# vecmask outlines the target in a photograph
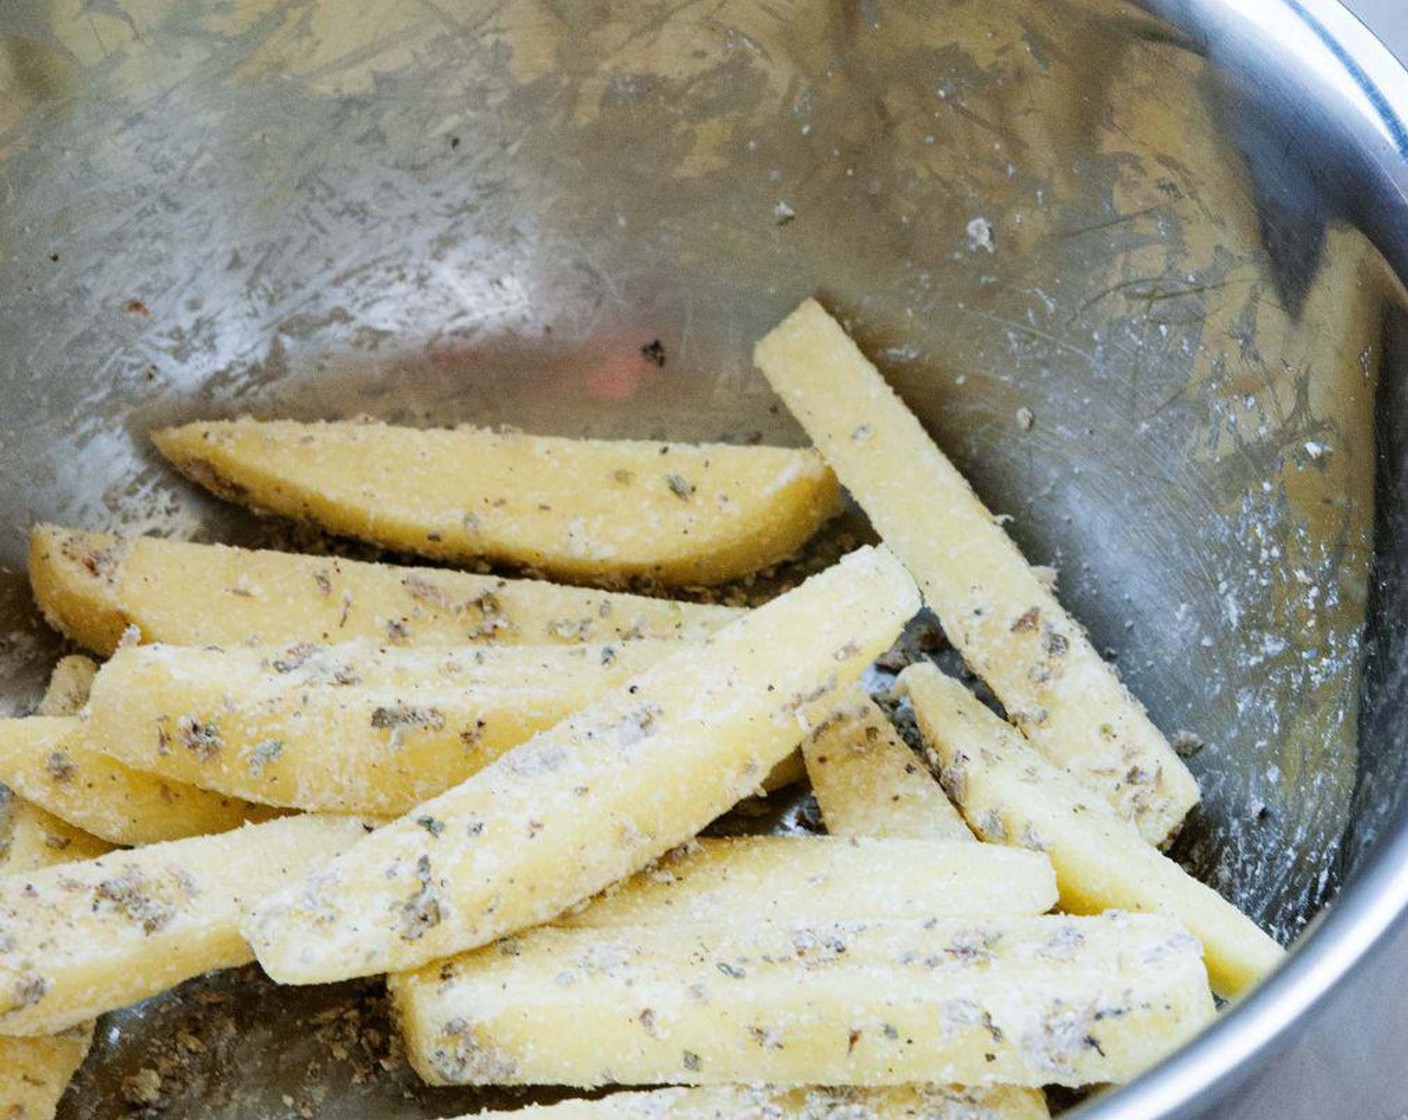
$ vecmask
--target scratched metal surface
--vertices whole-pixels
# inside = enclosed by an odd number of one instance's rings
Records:
[[[1060,567],[1062,594],[1167,731],[1190,730],[1208,743],[1192,761],[1206,795],[1178,854],[1284,937],[1295,933],[1337,887],[1354,792],[1366,779],[1355,723],[1375,510],[1375,405],[1385,308],[1399,302],[1377,253],[1329,207],[1298,208],[1289,235],[1258,165],[1269,156],[1237,121],[1236,94],[1178,31],[1116,0],[853,3],[356,3],[344,0],[9,0],[0,10],[0,544],[5,700],[17,711],[33,700],[58,644],[31,612],[23,572],[24,530],[36,520],[253,543],[268,529],[198,494],[161,466],[144,436],[156,424],[217,415],[376,416],[412,423],[506,423],[541,432],[798,441],[748,358],[750,343],[806,295],[817,292],[844,318],[1035,561]],[[422,1090],[397,1063],[372,993],[335,988],[292,993],[216,980],[108,1021],[63,1115],[100,1118],[119,1111],[123,1076],[174,1059],[170,1040],[194,1032],[163,1089],[168,1117],[445,1116],[487,1098]],[[354,1043],[322,1037],[359,994],[373,1001]],[[655,338],[666,348],[663,369],[639,354]]]

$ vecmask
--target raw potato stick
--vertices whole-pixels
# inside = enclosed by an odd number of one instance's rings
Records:
[[[30,1035],[55,1033],[98,1014],[144,999],[199,973],[246,963],[252,955],[236,929],[241,908],[289,883],[366,835],[362,824],[352,819],[302,816],[247,827],[223,834],[155,845],[0,880],[0,1034]]]
[[[0,786],[0,850],[0,877],[30,871],[60,863],[96,858],[112,850],[115,846],[80,829],[13,794],[5,786]]]
[[[840,509],[839,487],[833,474],[812,449],[585,440],[503,433],[473,428],[422,430],[359,422],[305,423],[244,420],[195,423],[153,434],[161,452],[192,479],[230,500],[397,549],[459,562],[480,559],[522,565],[568,580],[608,583],[642,577],[673,585],[715,584],[743,576],[787,558]]]
[[[149,538],[125,538],[40,524],[30,533],[29,570],[36,598],[51,625],[102,655],[111,655],[129,627],[135,627],[142,641],[186,645],[269,645],[370,640],[406,646],[610,642],[640,638],[699,639],[740,615],[738,609],[565,586],[539,581]]]
[[[0,719],[0,779],[20,796],[89,833],[118,845],[142,845],[232,829],[247,821],[265,820],[272,815],[269,809],[136,770],[90,746],[85,722],[76,718],[35,717]]]
[[[756,346],[755,362],[821,450],[882,537],[913,574],[952,642],[1002,702],[1009,716],[1042,754],[1103,796],[1154,845],[1168,841],[1199,797],[1192,775],[1081,628],[1058,603],[966,481],[836,321],[809,299]]]
[[[1014,730],[983,706],[964,686],[928,665],[912,665],[901,674],[900,685],[907,690],[927,745],[933,752],[945,785],[977,833],[985,840],[1022,846],[1047,853],[1056,870],[1063,908],[1074,913],[1094,913],[1111,908],[1164,913],[1183,923],[1202,943],[1214,992],[1228,999],[1241,995],[1280,963],[1284,950],[1235,907],[1143,841],[1136,830],[1072,778],[1035,753]]]
[[[844,837],[890,837],[974,841],[974,836],[925,765],[905,743],[880,707],[857,685],[847,692],[842,703],[803,743],[802,754],[827,833]]]
[[[59,717],[77,715],[85,705],[98,667],[94,660],[80,655],[70,655],[62,658],[55,665],[45,694],[37,710],[38,715]]]
[[[52,1120],[64,1091],[90,1049],[94,1024],[84,1021],[61,1034],[47,1037],[20,1038],[0,1037],[0,1116],[10,1120]],[[94,858],[110,851],[112,847],[0,788],[0,879],[78,860]],[[80,664],[87,659],[67,656],[56,665],[43,705],[55,714],[69,714],[81,707],[86,697],[86,673]]]
[[[315,810],[398,815],[456,785],[503,754],[661,660],[680,643],[640,641],[601,646],[524,646],[405,649],[379,648],[365,642],[331,646],[298,645],[282,648],[195,649],[158,645],[120,649],[100,672],[90,698],[87,731],[92,743],[128,765],[251,801]]]
[[[603,930],[539,929],[495,947],[390,979],[410,1064],[431,1084],[557,1084],[581,1086],[677,1083],[900,1084],[921,1080],[970,1085],[1078,1085],[1129,1080],[1187,1039],[1215,1015],[1197,942],[1181,927],[1163,916],[1111,914],[1093,918],[1031,917],[987,921],[641,926]]]
[[[0,1115],[7,1120],[52,1120],[66,1088],[86,1057],[92,1043],[93,1023],[87,1022],[58,1035],[26,1038],[0,1037]]]
[[[96,858],[113,850],[113,845],[74,826],[15,794],[6,786],[0,784],[0,877],[36,870],[57,864]],[[78,662],[92,663],[81,657],[65,657],[57,664],[40,707],[56,715],[71,715],[86,703],[88,674]],[[0,1107],[0,1117],[6,1115]]]
[[[971,1089],[929,1085],[908,1085],[883,1088],[785,1088],[742,1086],[676,1087],[639,1092],[621,1092],[595,1099],[570,1099],[551,1105],[533,1105],[511,1111],[484,1111],[460,1120],[706,1120],[1050,1120],[1043,1095],[1038,1091],[1005,1087]]]
[[[574,928],[685,922],[813,921],[879,919],[975,918],[1044,913],[1056,903],[1055,881],[1048,861],[1038,853],[1024,853],[1021,861],[1010,859],[1016,850],[977,843],[969,833],[967,843],[925,839],[855,839],[761,836],[726,839],[703,839],[679,849],[556,923]]]
[[[854,681],[918,608],[918,592],[903,569],[886,550],[865,548],[705,640],[683,649],[367,840],[256,909],[243,928],[267,973],[284,983],[313,983],[407,968],[486,943],[516,929],[546,921],[682,843],[749,792],[802,739],[812,707],[837,688]]]

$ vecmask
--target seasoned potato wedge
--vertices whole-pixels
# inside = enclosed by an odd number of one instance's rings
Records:
[[[483,1120],[634,1120],[1050,1120],[1044,1096],[1036,1090],[1001,1087],[970,1089],[925,1084],[878,1088],[831,1088],[813,1087],[794,1089],[746,1086],[676,1087],[638,1092],[622,1092],[595,1099],[568,1099],[552,1105],[535,1105],[504,1112],[485,1111],[474,1115]]]
[[[839,324],[810,299],[756,346],[755,362],[815,442],[885,540],[914,575],[950,639],[1002,702],[1011,718],[1039,751],[1104,797],[1154,845],[1168,840],[1200,796],[1192,775],[1081,628],[1063,609],[965,480]]]
[[[114,845],[88,833],[47,812],[36,805],[10,793],[6,787],[0,788],[0,842],[0,877],[36,870],[59,863],[96,858],[112,850]]]
[[[1071,777],[1034,752],[1017,732],[992,713],[958,682],[929,665],[913,665],[901,675],[927,743],[941,769],[944,784],[983,840],[1022,846],[1047,853],[1056,869],[1063,908],[1074,913],[1094,913],[1111,908],[1164,913],[1177,919],[1201,940],[1214,992],[1228,998],[1242,994],[1281,962],[1284,950],[1235,907],[1144,842],[1137,831]]]
[[[256,907],[244,930],[269,975],[285,983],[311,983],[412,967],[547,920],[687,840],[749,792],[805,735],[809,711],[838,687],[854,681],[918,608],[918,592],[900,565],[883,548],[859,551],[700,643],[693,643],[360,844],[298,885]]]
[[[730,839],[703,839],[685,846],[577,910],[559,918],[555,924],[578,927],[693,922],[813,921],[879,919],[969,918],[1044,913],[1056,903],[1056,885],[1049,864],[1039,853],[1026,853],[1027,859],[1012,861],[1013,849],[977,844],[969,833],[966,843],[923,839],[857,839],[761,836]]]
[[[397,815],[463,781],[496,758],[659,661],[679,643],[641,641],[602,646],[533,646],[385,649],[366,644],[217,650],[157,645],[121,649],[100,671],[91,694],[87,732],[93,743],[129,765],[184,782],[258,802],[309,809]]]
[[[181,471],[224,498],[401,550],[456,561],[483,559],[521,565],[572,581],[611,583],[638,577],[676,585],[714,584],[748,574],[788,557],[841,508],[837,481],[814,451],[784,448],[583,440],[501,433],[471,428],[420,430],[373,423],[306,423],[244,420],[197,423],[154,433],[156,445]]]
[[[26,1038],[0,1037],[0,1115],[7,1120],[52,1120],[60,1100],[73,1076],[82,1064],[91,1046],[94,1027],[89,1021],[57,1035]]]
[[[203,972],[245,963],[252,956],[236,930],[239,909],[292,881],[366,835],[361,822],[343,818],[301,816],[251,826],[218,835],[164,843],[0,880],[0,1034],[29,1035],[56,1033],[103,1012],[138,1001]]]
[[[31,532],[29,568],[35,595],[48,620],[63,633],[104,655],[110,655],[131,626],[143,641],[187,645],[268,645],[366,640],[404,646],[608,642],[641,638],[696,639],[714,631],[741,613],[737,609],[565,586],[544,582],[150,538],[129,538],[42,525]]]
[[[245,822],[269,819],[270,809],[137,770],[90,746],[86,722],[75,718],[33,717],[0,720],[0,779],[20,796],[92,835],[119,845],[140,845],[228,830]]]
[[[925,1079],[969,1085],[1078,1085],[1129,1080],[1187,1039],[1215,1015],[1197,941],[1164,916],[1114,914],[1091,918],[1029,917],[986,921],[641,926],[606,929],[539,928],[503,944],[390,979],[403,1038],[411,1064],[431,1084],[657,1084],[661,1083],[898,1084]]]
[[[71,655],[61,658],[55,665],[45,694],[37,710],[37,715],[60,717],[77,715],[85,705],[98,667],[94,660],[80,655]]]
[[[971,841],[975,838],[928,769],[901,738],[890,721],[864,690],[857,686],[847,692],[840,706],[804,740],[802,752],[811,786],[828,833],[845,837],[903,837]]]

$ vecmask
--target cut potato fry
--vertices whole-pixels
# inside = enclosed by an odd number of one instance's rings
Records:
[[[64,1091],[90,1050],[94,1024],[84,1021],[59,1035],[28,1038],[0,1037],[0,1116],[8,1120],[52,1120]],[[107,853],[112,846],[67,824],[0,787],[0,879],[68,862],[94,858]],[[90,676],[79,663],[88,659],[72,657],[61,659],[53,673],[44,702],[54,714],[69,714],[81,707],[86,695],[86,680]]]
[[[180,781],[261,803],[321,810],[397,815],[463,781],[504,753],[658,662],[680,643],[638,641],[611,645],[380,649],[367,643],[218,650],[156,645],[119,650],[98,674],[90,700],[87,731],[91,742],[127,764]]]
[[[1141,841],[1137,831],[1071,777],[1035,754],[1015,731],[982,705],[966,688],[929,665],[913,665],[901,673],[900,682],[909,695],[928,747],[933,751],[945,785],[979,836],[986,840],[1017,845],[1047,853],[1056,869],[1063,908],[1074,913],[1094,913],[1110,908],[1164,913],[1177,919],[1201,940],[1214,992],[1229,999],[1241,995],[1280,963],[1285,954],[1279,945],[1213,889],[1187,875],[1178,865]]]
[[[1129,1080],[1187,1039],[1215,1015],[1197,942],[1180,926],[1163,916],[1114,914],[1091,918],[1033,917],[989,921],[637,926],[603,930],[539,929],[495,947],[390,979],[403,1038],[411,1065],[431,1084],[554,1084],[573,1085],[762,1082],[791,1085],[829,1081],[859,1085],[898,1084],[926,1079],[970,1085],[1078,1085]]]
[[[1040,752],[1103,796],[1154,845],[1167,841],[1199,798],[1192,775],[1081,628],[1070,618],[964,479],[838,323],[810,299],[756,346],[755,362],[805,428],[883,538],[912,572],[955,646],[1000,699],[1011,718]]]
[[[921,839],[854,839],[767,836],[700,840],[679,850],[575,912],[562,916],[556,924],[577,928],[674,922],[837,921],[877,919],[976,918],[1044,913],[1056,903],[1056,883],[1048,861],[1037,852],[1018,862],[1010,859],[1016,849],[977,844],[969,833],[966,843]]]
[[[858,685],[848,692],[841,706],[804,741],[802,751],[811,785],[828,834],[844,837],[928,838],[971,842],[975,838],[928,769],[903,740],[885,714]]]
[[[367,840],[296,886],[258,906],[243,928],[269,975],[285,983],[313,983],[410,967],[485,943],[520,928],[546,921],[690,838],[747,793],[800,742],[815,704],[858,676],[918,608],[918,593],[905,571],[885,550],[864,548],[705,640],[683,649]]]
[[[136,1002],[198,974],[247,962],[252,957],[236,928],[240,908],[300,877],[307,869],[346,849],[365,834],[364,825],[352,819],[302,816],[255,825],[218,835],[160,844],[0,880],[0,1034],[30,1035],[55,1033],[101,1013]]]
[[[1039,1091],[1006,1087],[969,1089],[925,1084],[877,1088],[784,1088],[741,1086],[676,1087],[638,1092],[622,1092],[595,1099],[569,1099],[550,1105],[534,1105],[510,1111],[484,1111],[460,1120],[654,1120],[1050,1120],[1044,1097]]]
[[[71,655],[60,658],[52,672],[46,692],[37,710],[37,715],[59,717],[77,715],[86,703],[98,667],[94,660],[80,655]]]
[[[419,430],[372,423],[306,423],[244,420],[192,424],[155,433],[156,446],[186,475],[227,499],[401,550],[456,561],[483,559],[526,566],[561,578],[610,583],[637,576],[677,585],[712,584],[743,576],[787,558],[840,509],[840,490],[833,475],[812,449],[583,440],[491,432],[483,429]]]
[[[94,1025],[89,1021],[59,1035],[28,1038],[0,1037],[0,1116],[7,1120],[52,1120],[66,1088],[86,1057],[92,1042]]]
[[[96,858],[113,850],[113,845],[74,826],[1,787],[5,792],[0,797],[0,877],[36,870],[56,864]]]
[[[51,625],[104,656],[112,654],[128,627],[136,627],[142,641],[189,645],[266,645],[367,640],[406,646],[604,642],[642,638],[700,639],[741,614],[737,609],[475,574],[147,538],[122,538],[40,524],[31,533],[29,568],[36,598]]]
[[[83,830],[113,844],[133,846],[228,830],[245,822],[269,819],[271,810],[136,770],[89,746],[85,722],[76,718],[38,717],[0,719],[0,779],[22,797]]]

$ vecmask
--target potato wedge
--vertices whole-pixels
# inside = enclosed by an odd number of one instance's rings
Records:
[[[1047,853],[1056,869],[1063,909],[1076,913],[1096,913],[1110,908],[1163,913],[1183,923],[1202,943],[1214,992],[1229,999],[1241,995],[1280,963],[1285,951],[1233,905],[1144,842],[1134,828],[1072,778],[1033,751],[1016,731],[992,713],[958,682],[929,665],[913,665],[901,673],[900,684],[907,691],[928,747],[932,750],[946,787],[980,837],[991,842],[1018,845]]]
[[[47,619],[60,631],[105,656],[113,653],[128,627],[136,627],[142,641],[187,645],[265,645],[366,640],[406,646],[607,642],[640,638],[700,639],[741,614],[733,608],[578,588],[545,582],[142,537],[129,539],[39,524],[30,535],[29,569],[34,592]]]
[[[0,880],[0,1035],[52,1034],[101,1013],[136,1002],[198,974],[247,962],[252,957],[236,927],[240,908],[288,883],[366,835],[362,823],[346,818],[299,816],[238,829],[230,832],[155,845]]]
[[[0,786],[0,842],[0,877],[27,872],[62,863],[96,858],[113,850],[114,845],[73,826],[32,803],[12,794],[7,787]]]
[[[158,645],[120,649],[98,674],[90,700],[87,730],[90,741],[126,764],[179,781],[261,803],[319,810],[397,815],[463,781],[506,752],[659,661],[679,643],[639,641],[608,645],[381,649],[364,642],[330,646],[304,644],[283,648],[196,649]]]
[[[876,919],[971,918],[1045,913],[1057,902],[1055,880],[1047,861],[1037,852],[1021,862],[1009,859],[1015,849],[976,844],[970,832],[966,843],[924,839],[844,839],[827,837],[769,836],[699,840],[676,851],[554,923],[575,928],[676,922],[837,921]]]
[[[568,1099],[552,1105],[534,1105],[510,1111],[486,1111],[472,1115],[481,1120],[638,1120],[1050,1120],[1044,1096],[1036,1090],[1001,1087],[973,1089],[928,1085],[908,1085],[882,1088],[785,1088],[742,1086],[675,1087],[639,1092],[622,1092],[595,1099]]]
[[[691,644],[362,843],[300,884],[258,906],[243,928],[267,972],[282,983],[312,983],[413,967],[549,919],[682,843],[756,787],[762,776],[799,744],[812,706],[857,677],[919,607],[917,589],[897,561],[882,549],[862,549],[702,642]]]
[[[0,1037],[0,1115],[7,1120],[52,1120],[65,1090],[86,1057],[92,1042],[94,1026],[90,1021],[57,1035],[27,1038]]]
[[[162,453],[192,479],[230,500],[405,551],[459,562],[480,559],[520,565],[573,581],[608,583],[639,577],[676,585],[714,584],[743,576],[788,557],[841,508],[837,479],[810,449],[583,440],[501,433],[472,428],[419,430],[374,423],[306,423],[244,420],[194,423],[152,435]]]
[[[60,717],[77,715],[85,705],[98,667],[94,660],[80,655],[71,655],[61,658],[55,665],[45,694],[37,710],[37,715]]]
[[[412,1066],[431,1084],[557,1084],[572,1085],[763,1082],[787,1085],[832,1081],[858,1085],[900,1084],[925,1079],[969,1085],[1078,1085],[1129,1080],[1187,1039],[1215,1015],[1197,941],[1164,916],[1115,914],[1091,918],[1031,917],[987,921],[643,926],[604,929],[539,928],[505,944],[390,978],[403,1040]]]
[[[266,820],[273,814],[269,809],[136,770],[90,746],[85,720],[37,716],[0,720],[0,779],[20,796],[88,833],[117,845],[134,846],[229,830],[247,821]]]
[[[58,1035],[27,1038],[0,1037],[0,1116],[8,1120],[52,1120],[66,1088],[91,1048],[94,1026],[85,1021]],[[98,857],[112,850],[112,846],[14,796],[6,787],[0,786],[0,879],[59,864]],[[87,658],[72,656],[59,660],[40,708],[42,714],[71,715],[83,706],[94,666]]]
[[[1103,796],[1154,845],[1168,840],[1200,796],[1192,775],[1081,628],[1060,605],[965,480],[836,321],[810,299],[756,346],[755,362],[815,442],[884,539],[911,571],[955,646],[1000,699],[1011,718],[1040,752]]]
[[[929,770],[902,739],[886,715],[858,685],[826,720],[803,741],[802,752],[811,786],[828,834],[844,837],[881,837],[973,841],[973,835]]]

